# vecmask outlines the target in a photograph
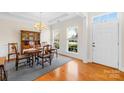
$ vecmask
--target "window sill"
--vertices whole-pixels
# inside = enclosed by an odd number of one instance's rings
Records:
[[[66,51],[66,53],[72,54],[76,54],[76,55],[80,53],[76,52],[72,52]]]

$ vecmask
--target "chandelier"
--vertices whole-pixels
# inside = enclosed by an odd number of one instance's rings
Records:
[[[40,18],[39,22],[38,22],[34,24],[34,28],[39,31],[41,31],[47,29],[47,26],[42,22],[41,15],[42,13],[40,11]]]

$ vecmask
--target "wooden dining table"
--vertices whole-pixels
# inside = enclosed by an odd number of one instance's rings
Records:
[[[39,47],[35,48],[31,48],[25,49],[23,50],[23,54],[27,54],[27,55],[31,56],[31,60],[30,61],[32,60],[32,67],[34,64],[35,61],[36,63],[36,59],[38,59],[38,57],[39,53],[42,53],[43,51],[43,47]],[[58,56],[57,50],[56,50],[52,48],[51,50],[52,51],[50,52],[55,51],[57,57],[57,54]],[[40,64],[40,62],[37,62],[37,64]],[[38,60],[38,61],[39,61],[40,60]],[[34,59],[35,59],[35,60],[34,60]]]
[[[39,53],[41,53],[43,48],[41,47],[37,47],[39,48],[33,48],[25,49],[23,50],[23,54],[26,54],[32,57],[32,67],[34,63],[34,60]],[[34,57],[35,57],[35,58],[34,59]]]

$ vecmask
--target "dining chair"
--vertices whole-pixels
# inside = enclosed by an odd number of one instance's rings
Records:
[[[13,46],[17,46],[15,47],[18,48],[18,44],[16,43],[8,43],[8,61],[10,61],[10,58],[11,56],[16,54],[14,48],[13,50]]]
[[[54,55],[55,53],[57,58],[58,56],[58,50],[55,46],[55,42],[51,50],[51,51]]]
[[[16,58],[15,67],[17,72],[19,65],[23,63],[24,64],[29,64],[30,67],[31,63],[30,56],[26,54],[22,54],[18,52],[17,48],[14,46],[13,46],[15,50],[16,54]],[[27,60],[26,62],[24,61],[24,62],[20,60]]]
[[[43,46],[48,45],[47,42],[41,42],[41,46]]]
[[[39,60],[38,55],[42,52],[42,48],[40,43],[38,42],[35,44],[35,48],[38,50],[35,54],[35,61],[38,66],[40,64],[41,66],[41,64]]]
[[[51,64],[53,57],[53,53],[51,52],[52,46],[50,45],[45,45],[44,47],[43,45],[43,50],[42,51],[38,56],[40,59],[41,57],[41,62],[43,69],[44,67],[44,63],[47,62],[51,65]]]

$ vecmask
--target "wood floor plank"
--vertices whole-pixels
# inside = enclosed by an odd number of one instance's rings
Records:
[[[90,63],[86,64],[79,60],[75,59],[76,60],[73,60],[56,69],[44,75],[37,78],[36,81],[84,81],[84,80],[88,81],[92,81],[97,80],[97,81],[106,80],[110,80],[112,81],[115,80],[113,81],[118,80],[124,80],[124,72],[118,71],[120,70],[115,69],[105,66],[93,63]]]

